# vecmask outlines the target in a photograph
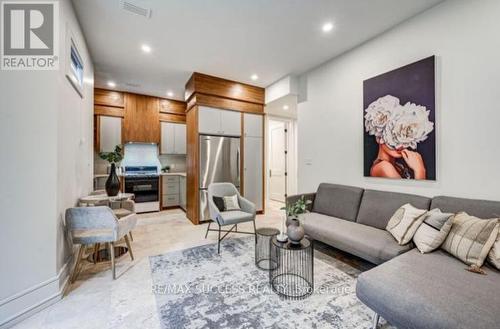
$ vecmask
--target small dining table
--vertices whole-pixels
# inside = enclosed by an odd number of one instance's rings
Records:
[[[102,203],[107,201],[108,202],[118,201],[129,200],[134,198],[134,194],[132,193],[118,193],[118,195],[114,196],[109,196],[104,192],[103,194],[99,194],[91,195],[83,197],[80,198],[80,204],[84,204],[88,206],[92,206],[98,204],[102,204]]]

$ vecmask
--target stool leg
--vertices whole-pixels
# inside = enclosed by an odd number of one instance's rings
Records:
[[[94,252],[93,256],[94,266],[97,262],[99,253],[100,243],[96,243],[94,246]]]
[[[132,231],[129,232],[130,238],[131,239],[129,240],[134,241],[132,233]]]

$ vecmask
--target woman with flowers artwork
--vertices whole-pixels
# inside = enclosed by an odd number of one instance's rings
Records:
[[[365,81],[364,86],[364,99],[365,103],[364,116],[365,140],[365,176],[401,179],[435,180],[435,157],[434,94],[434,56]]]

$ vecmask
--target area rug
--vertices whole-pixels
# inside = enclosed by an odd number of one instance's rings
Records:
[[[254,261],[254,237],[223,240],[221,247],[221,254],[217,255],[217,244],[212,244],[168,253],[161,255],[150,257],[153,287],[162,328],[169,329],[229,328],[233,329],[280,328],[371,328],[371,311],[356,298],[355,291],[356,278],[334,265],[315,256],[314,265],[315,292],[306,299],[295,301],[285,300],[277,296],[270,288],[268,273],[256,268]],[[380,328],[390,328],[384,322]]]

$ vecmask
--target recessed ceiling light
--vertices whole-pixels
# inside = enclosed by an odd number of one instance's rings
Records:
[[[111,87],[112,88],[116,87],[116,83],[113,81],[108,81],[107,83],[108,87]]]
[[[150,53],[152,49],[151,48],[149,45],[143,44],[141,47],[142,51],[146,53]]]
[[[323,24],[322,28],[323,32],[330,32],[334,27],[333,23],[329,22],[328,22],[324,24]]]
[[[283,108],[283,110],[288,110],[289,108],[289,106],[288,105],[284,105]]]
[[[167,91],[167,96],[169,97],[173,97],[174,95],[175,94],[171,91]]]
[[[251,77],[252,80],[255,81],[259,79],[257,78],[259,78],[257,74],[253,74]]]

